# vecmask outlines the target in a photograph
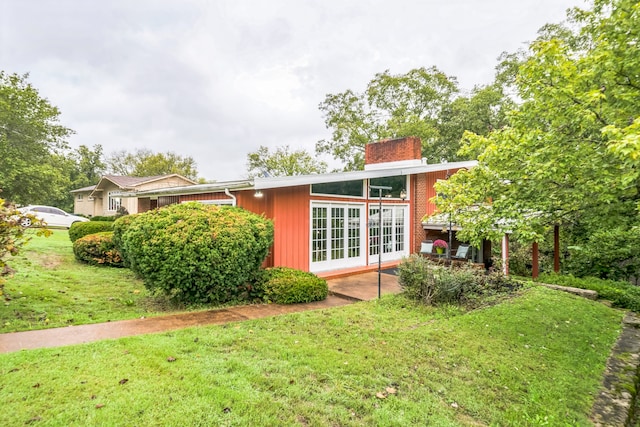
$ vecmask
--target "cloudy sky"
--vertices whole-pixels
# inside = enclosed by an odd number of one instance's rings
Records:
[[[159,152],[171,151],[195,158],[200,175],[208,180],[232,180],[246,176],[246,155],[262,145],[313,151],[316,141],[330,136],[317,105],[329,94],[351,89],[361,92],[376,73],[388,70],[397,75],[414,68],[435,66],[457,79],[464,90],[492,80],[499,53],[525,47],[543,24],[563,22],[568,7],[585,6],[583,0],[352,0],[0,0],[0,69],[10,73],[30,73],[29,81],[62,112],[61,123],[77,132],[69,141],[72,146],[101,144],[105,152],[146,148]]]

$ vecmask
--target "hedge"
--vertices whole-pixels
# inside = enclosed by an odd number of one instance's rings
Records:
[[[101,232],[112,231],[113,229],[113,221],[89,221],[87,222],[77,222],[73,223],[69,229],[69,237],[72,242],[74,242],[78,239],[88,235]]]

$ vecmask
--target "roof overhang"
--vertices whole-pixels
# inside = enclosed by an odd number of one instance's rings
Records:
[[[147,197],[196,194],[222,192],[229,190],[241,191],[246,190],[264,190],[318,184],[379,178],[393,176],[411,175],[465,168],[471,168],[477,165],[477,161],[465,161],[449,163],[391,166],[385,168],[357,171],[277,177],[257,178],[251,180],[225,181],[207,184],[200,184],[143,191],[132,191],[112,192],[112,196],[121,197]]]
[[[112,196],[125,198],[130,197],[154,197],[163,196],[186,195],[208,193],[224,192],[225,189],[232,190],[248,190],[253,189],[253,182],[249,180],[244,180],[240,181],[231,181],[203,184],[190,185],[186,186],[159,188],[153,190],[137,191],[131,191],[111,192]]]
[[[361,171],[343,172],[280,177],[264,178],[255,178],[254,183],[255,190],[259,190],[316,184],[379,178],[392,176],[411,175],[455,169],[470,168],[477,165],[477,161],[458,162],[433,164],[423,164],[416,166],[412,166],[390,167],[378,169],[372,169]]]

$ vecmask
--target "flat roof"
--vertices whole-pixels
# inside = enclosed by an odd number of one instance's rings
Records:
[[[443,171],[451,169],[471,168],[477,165],[478,161],[463,161],[458,162],[430,164],[391,166],[385,168],[356,171],[276,177],[255,178],[251,180],[222,181],[213,183],[164,188],[134,192],[124,192],[112,193],[112,195],[123,197],[133,197],[183,195],[206,193],[222,192],[226,189],[231,190],[262,190],[307,185],[379,178],[393,176],[412,175],[433,172]]]

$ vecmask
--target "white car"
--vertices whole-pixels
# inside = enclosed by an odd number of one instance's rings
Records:
[[[29,227],[33,225],[44,225],[50,227],[60,227],[69,228],[74,222],[85,222],[90,220],[84,217],[73,215],[55,207],[36,205],[25,206],[17,210],[23,214],[33,215],[38,221],[34,221],[31,217],[25,216],[20,218],[20,225],[24,227]]]

